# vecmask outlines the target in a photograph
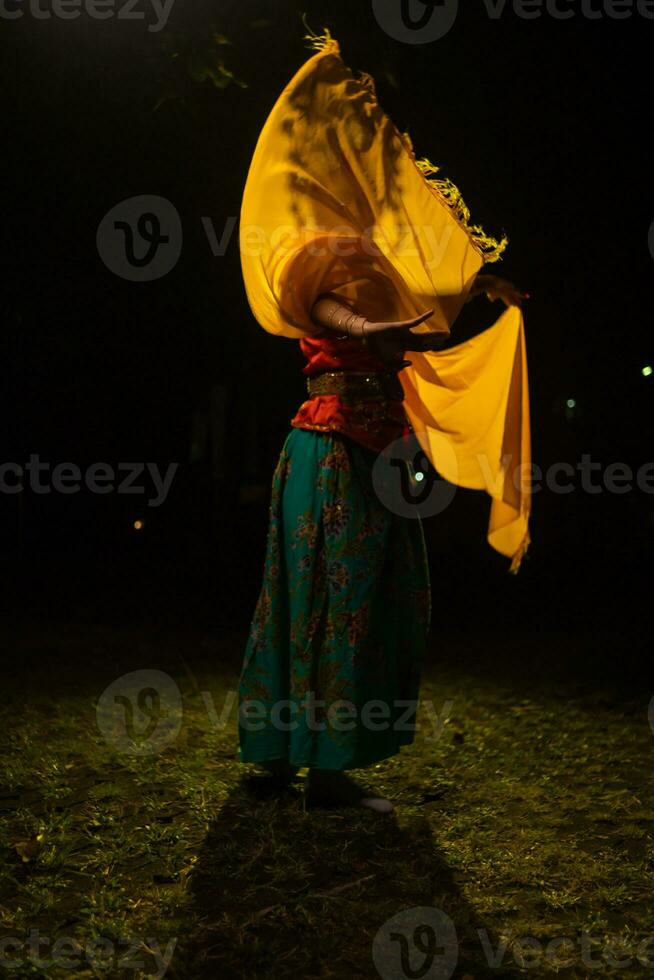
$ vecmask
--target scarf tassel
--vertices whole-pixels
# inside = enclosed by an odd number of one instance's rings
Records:
[[[304,40],[308,42],[308,47],[316,52],[340,55],[340,48],[338,43],[332,36],[328,28],[323,28],[325,34],[319,35],[311,32],[304,36]],[[310,32],[310,30],[305,20],[305,25]]]
[[[531,541],[529,532],[527,531],[517,551],[514,555],[509,570],[509,574],[517,575],[524,557],[529,557],[527,554]]]

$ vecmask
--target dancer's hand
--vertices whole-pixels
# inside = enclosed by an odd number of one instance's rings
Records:
[[[433,315],[435,311],[431,309],[417,317],[407,321],[375,322],[365,321],[363,337],[368,347],[374,355],[384,362],[397,365],[397,354],[406,351],[417,351],[422,352],[440,349],[448,335],[440,331],[432,331],[417,333],[412,332],[412,328],[420,324]],[[400,361],[402,367],[409,365],[410,361]]]
[[[432,350],[432,345],[443,339],[443,332],[439,330],[431,330],[426,333],[412,333],[410,328],[418,326],[434,314],[435,310],[428,310],[411,320],[394,320],[387,323],[367,320],[363,326],[362,337],[368,344],[382,333],[385,339],[397,346],[398,350]]]
[[[530,299],[530,295],[522,290],[509,281],[500,277],[492,275],[478,276],[475,284],[477,287],[477,292],[485,292],[488,299],[493,302],[500,298],[507,307],[514,306],[521,307],[524,299]]]

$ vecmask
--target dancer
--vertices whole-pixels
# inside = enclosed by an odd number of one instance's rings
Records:
[[[329,35],[311,40],[317,50],[282,93],[262,130],[246,182],[241,217],[241,257],[248,300],[260,325],[271,333],[300,340],[308,396],[293,418],[273,475],[263,582],[251,624],[239,684],[240,760],[263,764],[281,787],[308,766],[308,804],[357,804],[388,814],[394,806],[346,774],[392,756],[414,740],[421,668],[431,617],[431,591],[421,516],[394,514],[375,493],[372,474],[377,455],[397,440],[416,436],[429,460],[453,483],[486,489],[492,499],[489,542],[519,567],[528,546],[529,488],[522,469],[530,463],[526,356],[520,306],[526,294],[502,278],[481,274],[483,264],[498,260],[505,246],[469,223],[467,209],[454,185],[433,178],[433,164],[416,160],[408,136],[400,134],[378,105],[371,76],[356,78],[342,61],[339,46]],[[437,354],[463,304],[482,292],[508,307],[496,325],[471,341]]]

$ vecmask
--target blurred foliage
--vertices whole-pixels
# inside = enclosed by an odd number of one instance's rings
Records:
[[[247,84],[228,64],[232,43],[216,24],[209,24],[200,34],[196,31],[182,30],[162,32],[159,58],[164,61],[159,73],[160,95],[154,106],[155,111],[163,106],[179,108],[193,112],[200,102],[198,86],[202,87],[204,96],[212,97],[216,90],[223,91],[233,85],[246,89]]]

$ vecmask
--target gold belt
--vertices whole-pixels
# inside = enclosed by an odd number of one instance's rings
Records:
[[[395,371],[370,371],[366,372],[356,371],[334,370],[336,371],[325,371],[315,375],[307,377],[307,389],[310,396],[336,394],[354,398],[369,399],[387,399],[400,401],[404,399],[404,392],[400,381]]]

